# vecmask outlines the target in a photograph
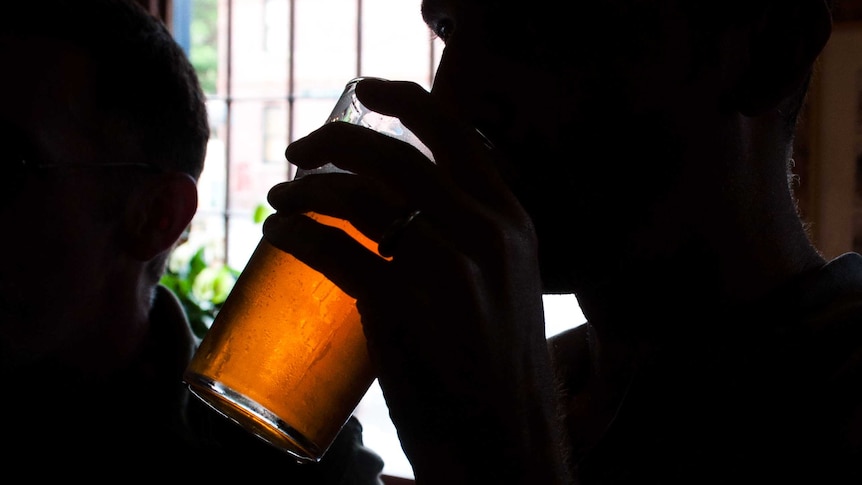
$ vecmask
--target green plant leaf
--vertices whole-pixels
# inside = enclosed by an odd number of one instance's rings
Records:
[[[189,269],[188,278],[192,280],[196,279],[199,273],[209,266],[205,257],[205,248],[201,247],[196,251],[192,257],[189,262]]]
[[[213,295],[211,300],[213,304],[218,305],[222,304],[226,299],[235,284],[236,278],[229,268],[225,266],[221,266],[213,281]]]
[[[265,204],[258,204],[255,208],[253,214],[253,222],[257,224],[261,223],[271,214],[275,211],[269,206]]]
[[[199,337],[203,337],[209,328],[233,287],[241,271],[227,265],[208,261],[205,246],[200,247],[193,252],[188,246],[180,245],[172,256],[171,264],[159,281],[178,297],[188,318],[193,331]]]

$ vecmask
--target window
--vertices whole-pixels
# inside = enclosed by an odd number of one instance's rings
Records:
[[[189,235],[190,243],[207,247],[214,258],[242,270],[263,233],[252,215],[266,205],[266,195],[272,185],[292,178],[294,169],[283,157],[287,144],[321,126],[348,80],[361,74],[413,81],[430,89],[443,44],[434,39],[421,19],[420,0],[173,0],[173,30],[178,41],[185,46],[207,94],[212,133],[205,168],[199,183],[199,208]],[[400,447],[380,390],[376,382],[356,412],[364,428],[364,443],[384,458],[384,474],[412,478],[414,474]],[[572,295],[545,297],[549,336],[584,320]]]
[[[287,142],[287,109],[285,103],[270,103],[264,106],[263,119],[263,163],[280,163],[284,158],[284,153]]]
[[[212,132],[205,167],[199,183],[199,208],[189,235],[189,243],[206,247],[210,257],[242,270],[263,232],[253,216],[256,210],[267,209],[266,196],[270,187],[293,176],[294,169],[283,157],[287,144],[321,126],[348,80],[361,74],[414,81],[429,89],[442,46],[425,27],[420,14],[421,0],[173,0],[174,37],[185,47],[206,91]],[[384,457],[386,474],[412,478],[412,470],[402,453],[379,389],[375,386],[357,411],[364,427],[366,444]]]
[[[287,29],[283,24],[288,17],[287,7],[288,3],[283,0],[264,0],[263,18],[264,40],[263,47],[264,51],[276,53],[286,51],[288,47]]]
[[[262,234],[258,223],[253,221],[253,213],[266,205],[266,194],[272,185],[292,178],[294,168],[284,159],[284,149],[289,142],[317,128],[325,119],[347,80],[358,75],[371,75],[415,81],[429,89],[442,44],[434,39],[423,23],[419,12],[421,0],[174,0],[174,29],[178,39],[187,39],[188,54],[199,73],[208,100],[212,136],[200,185],[201,201],[189,238],[207,247],[213,257],[241,270]]]

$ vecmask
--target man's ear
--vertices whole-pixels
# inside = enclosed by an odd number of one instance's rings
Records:
[[[124,227],[127,250],[136,258],[142,261],[147,261],[170,248],[175,244],[189,224],[197,210],[198,194],[195,180],[188,174],[175,172],[153,175],[151,180],[141,186],[126,210]]]
[[[829,39],[832,28],[831,11],[824,0],[773,1],[754,23],[750,39],[749,62],[731,97],[736,105],[736,109],[746,116],[757,116],[775,108],[784,100],[802,89],[810,77],[814,63]]]

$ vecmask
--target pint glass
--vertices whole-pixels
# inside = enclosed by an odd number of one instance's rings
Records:
[[[262,238],[185,372],[184,379],[193,394],[261,439],[293,455],[300,461],[319,461],[368,390],[375,377],[367,352],[366,343],[354,299],[344,293],[324,276]],[[356,98],[353,90],[358,78],[349,83],[327,122],[344,121],[366,126],[412,143],[419,142],[396,119],[368,111]],[[372,250],[377,246],[345,221],[310,213],[318,221],[341,228]],[[419,143],[416,147],[427,153],[427,148]]]

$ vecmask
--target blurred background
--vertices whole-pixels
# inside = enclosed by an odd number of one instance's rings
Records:
[[[261,222],[271,212],[265,198],[270,186],[292,178],[295,169],[283,157],[286,145],[322,125],[347,80],[360,75],[415,81],[429,90],[443,46],[425,26],[420,17],[420,0],[137,0],[165,20],[189,56],[200,77],[207,96],[212,133],[204,172],[199,183],[200,207],[183,244],[176,249],[168,277],[203,333],[262,235]],[[807,221],[812,238],[827,257],[862,248],[862,187],[859,166],[862,161],[862,0],[837,0],[835,33],[818,67],[798,133],[794,159],[799,209]],[[388,476],[411,478],[414,474],[401,449],[376,383],[356,411],[364,426],[366,444],[384,457]],[[572,295],[549,296],[545,299],[548,336],[580,324],[584,319]]]
[[[284,149],[291,142],[322,125],[348,80],[363,75],[414,81],[429,90],[443,46],[426,27],[420,16],[421,0],[172,0],[166,13],[176,38],[186,50],[199,75],[207,98],[212,132],[204,171],[199,184],[200,206],[183,247],[177,249],[173,268],[177,274],[194,253],[207,268],[227,267],[241,271],[261,237],[261,222],[270,211],[265,198],[270,186],[292,178],[295,168],[285,160]],[[412,479],[413,472],[402,452],[377,382],[355,412],[363,425],[366,444],[385,458],[385,474]],[[553,297],[550,327],[554,333],[583,319],[570,314],[578,309],[572,296]],[[187,297],[203,307],[215,296],[211,315],[230,290],[229,282],[210,286],[198,280],[197,293]],[[196,274],[202,278],[216,273],[203,271]]]

